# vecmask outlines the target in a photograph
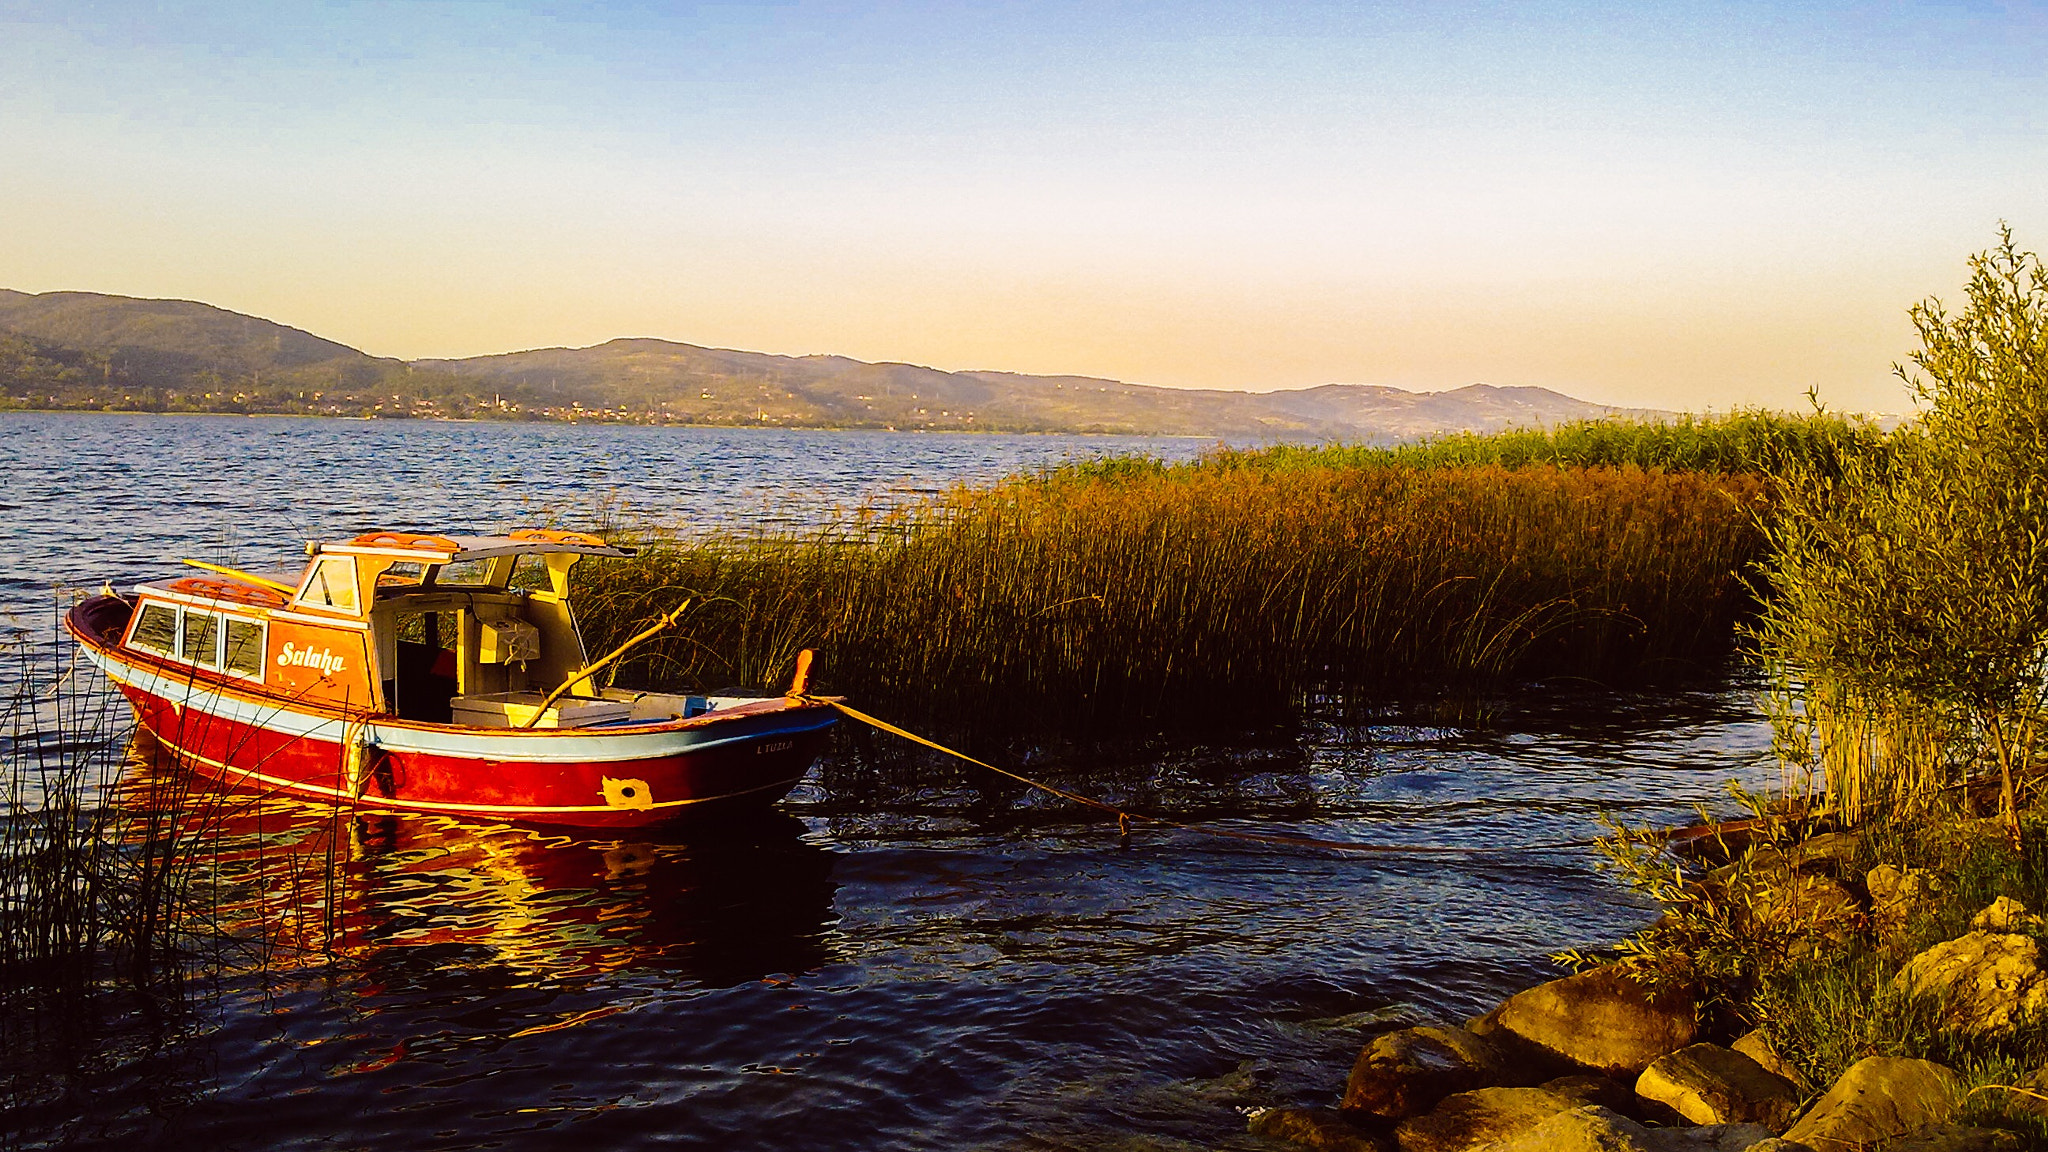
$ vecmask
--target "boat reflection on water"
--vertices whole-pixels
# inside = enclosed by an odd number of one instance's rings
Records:
[[[170,839],[221,930],[253,945],[264,967],[281,968],[343,961],[386,984],[411,984],[430,971],[489,970],[505,986],[582,977],[634,967],[659,967],[706,986],[723,986],[815,968],[827,960],[826,933],[833,921],[832,854],[804,839],[805,825],[787,814],[768,811],[609,836],[361,810],[271,795],[225,792],[187,774],[143,735],[131,750],[123,794],[132,828]]]

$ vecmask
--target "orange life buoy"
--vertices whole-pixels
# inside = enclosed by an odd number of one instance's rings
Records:
[[[407,549],[429,549],[446,552],[459,551],[459,545],[454,541],[443,536],[384,531],[365,534],[354,538],[352,543],[359,546]]]
[[[216,578],[195,576],[178,578],[167,586],[172,591],[204,598],[268,607],[282,607],[286,602],[285,596],[272,589]]]
[[[596,535],[580,532],[552,529],[528,528],[514,531],[510,535],[511,539],[522,541],[541,541],[597,547],[605,547],[605,541]]]

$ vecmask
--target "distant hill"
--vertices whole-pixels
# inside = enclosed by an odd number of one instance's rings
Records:
[[[0,289],[0,331],[27,338],[49,349],[83,353],[100,365],[103,375],[155,386],[185,386],[208,375],[220,380],[259,381],[266,376],[367,383],[404,366],[400,361],[375,359],[355,349],[294,328],[192,301],[139,299],[82,292],[24,293]]]
[[[1036,376],[990,371],[949,372],[900,363],[869,363],[838,356],[785,356],[717,349],[652,339],[620,339],[582,349],[555,348],[462,359],[416,361],[418,368],[483,380],[533,396],[575,396],[587,406],[662,411],[697,422],[1101,432],[1305,439],[1405,438],[1449,430],[1489,430],[1622,413],[1539,387],[1501,388],[1480,384],[1441,393],[1416,393],[1384,386],[1338,384],[1268,393],[1165,388],[1080,376]]]
[[[307,332],[196,302],[140,299],[80,292],[25,293],[0,290],[0,406],[327,413],[351,415],[597,420],[738,425],[1143,433],[1291,440],[1394,440],[1453,430],[1490,430],[1623,413],[1541,388],[1474,385],[1442,393],[1416,393],[1386,386],[1337,384],[1264,394],[1155,387],[1080,376],[1035,376],[993,371],[949,372],[906,364],[864,362],[834,355],[790,356],[707,348],[656,339],[619,339],[584,349],[553,348],[461,359],[406,362],[375,357]]]

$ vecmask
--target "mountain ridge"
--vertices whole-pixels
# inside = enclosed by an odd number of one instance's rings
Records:
[[[1412,392],[1386,385],[1332,384],[1262,393],[1161,387],[1081,375],[1043,376],[997,370],[950,371],[902,362],[867,362],[836,354],[789,355],[702,346],[652,337],[621,337],[585,347],[549,347],[461,358],[398,359],[374,356],[307,331],[195,301],[150,299],[85,292],[26,293],[0,288],[0,406],[267,412],[903,429],[1140,433],[1266,439],[1396,440],[1450,431],[1480,431],[1614,415],[1656,417],[1666,413],[1598,405],[1540,387],[1476,384],[1438,392]]]

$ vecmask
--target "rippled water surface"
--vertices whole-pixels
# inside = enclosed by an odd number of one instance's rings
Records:
[[[775,814],[756,822],[616,840],[222,797],[216,842],[231,849],[214,911],[226,926],[273,941],[270,962],[196,991],[186,1018],[128,1025],[117,1048],[43,1071],[38,1099],[0,1121],[17,1140],[169,1148],[524,1148],[1009,1149],[1248,1147],[1240,1107],[1332,1099],[1370,1021],[1394,1011],[1461,1018],[1550,973],[1546,953],[1628,932],[1645,914],[1576,848],[1505,849],[1585,838],[1603,810],[1640,822],[1681,820],[1732,777],[1760,778],[1769,732],[1735,687],[1647,696],[1536,686],[1468,730],[1317,717],[1228,739],[1139,733],[1115,746],[997,749],[1071,787],[1181,819],[1363,842],[1479,849],[1478,854],[1344,855],[1170,833],[1140,833],[1127,847],[1092,817],[919,757],[844,742]],[[10,606],[35,612],[54,586],[154,575],[192,551],[270,558],[306,534],[511,523],[615,493],[645,508],[731,519],[789,492],[818,505],[986,477],[1080,453],[1133,447],[1186,455],[1191,442],[140,417],[0,416]]]
[[[931,491],[959,481],[981,481],[1074,458],[1137,450],[1169,459],[1192,457],[1206,442],[1189,438],[934,434],[117,414],[0,413],[0,524],[0,609],[45,604],[53,582],[92,586],[158,575],[186,556],[251,565],[280,561],[298,567],[302,542],[373,530],[488,530],[544,522],[553,514],[581,522],[606,502],[683,526],[796,519],[871,498]]]

